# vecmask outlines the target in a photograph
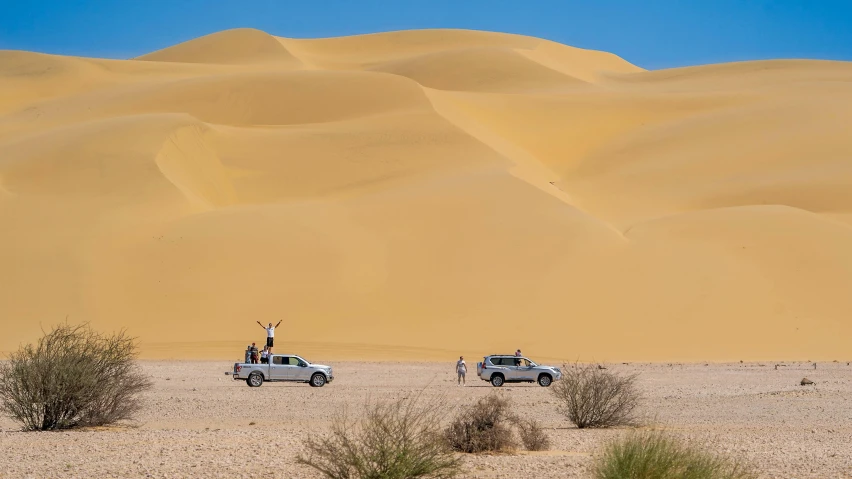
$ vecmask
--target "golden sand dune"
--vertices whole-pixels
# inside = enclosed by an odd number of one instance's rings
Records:
[[[437,359],[521,349],[536,357],[554,359],[647,360],[830,359],[848,356],[852,301],[852,66],[841,62],[771,60],[646,72],[609,53],[578,49],[531,37],[474,31],[424,30],[313,40],[280,39],[255,29],[223,31],[126,62],[0,51],[0,352],[34,339],[42,327],[64,320],[89,321],[101,329],[126,328],[140,337],[146,357],[237,357],[244,344],[264,338],[254,321],[284,321],[277,335],[281,351],[291,341],[305,355],[316,352],[341,358]]]
[[[278,66],[297,69],[303,64],[288,51],[286,47],[274,37],[258,30],[250,29],[237,29],[212,34],[139,57],[137,60],[142,60],[158,62],[166,62],[245,65],[255,63],[274,64]]]

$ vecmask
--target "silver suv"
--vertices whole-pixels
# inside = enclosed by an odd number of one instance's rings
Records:
[[[477,363],[477,373],[482,380],[488,381],[495,387],[499,387],[508,382],[536,382],[543,387],[549,387],[553,381],[561,380],[562,376],[561,370],[556,367],[539,365],[525,357],[510,355],[493,355],[484,357],[482,362]]]

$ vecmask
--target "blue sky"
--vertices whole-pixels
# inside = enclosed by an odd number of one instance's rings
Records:
[[[238,27],[254,27],[279,36],[296,37],[335,36],[414,28],[463,28],[510,32],[542,37],[575,46],[613,52],[640,66],[652,69],[717,62],[774,58],[808,58],[852,60],[852,0],[447,0],[18,0],[0,0],[0,49],[18,49],[61,54],[115,58],[129,58],[216,31]]]

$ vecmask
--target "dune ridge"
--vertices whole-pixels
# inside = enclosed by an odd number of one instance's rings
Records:
[[[290,39],[251,29],[222,31],[125,61],[66,57],[25,52],[0,52],[0,275],[0,352],[36,338],[40,328],[69,318],[105,329],[126,328],[141,340],[143,358],[236,357],[247,342],[263,339],[255,322],[283,321],[278,341],[300,345],[300,354],[329,354],[346,359],[444,359],[448,350],[472,356],[517,349],[548,360],[694,360],[839,359],[849,354],[852,272],[852,135],[852,65],[839,61],[777,60],[646,71],[610,53],[585,50],[527,36],[462,30],[417,30],[323,39]]]

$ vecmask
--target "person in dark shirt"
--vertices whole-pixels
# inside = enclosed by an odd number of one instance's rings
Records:
[[[255,364],[259,363],[259,359],[258,348],[257,348],[255,343],[252,343],[250,350],[251,352],[251,364]]]

